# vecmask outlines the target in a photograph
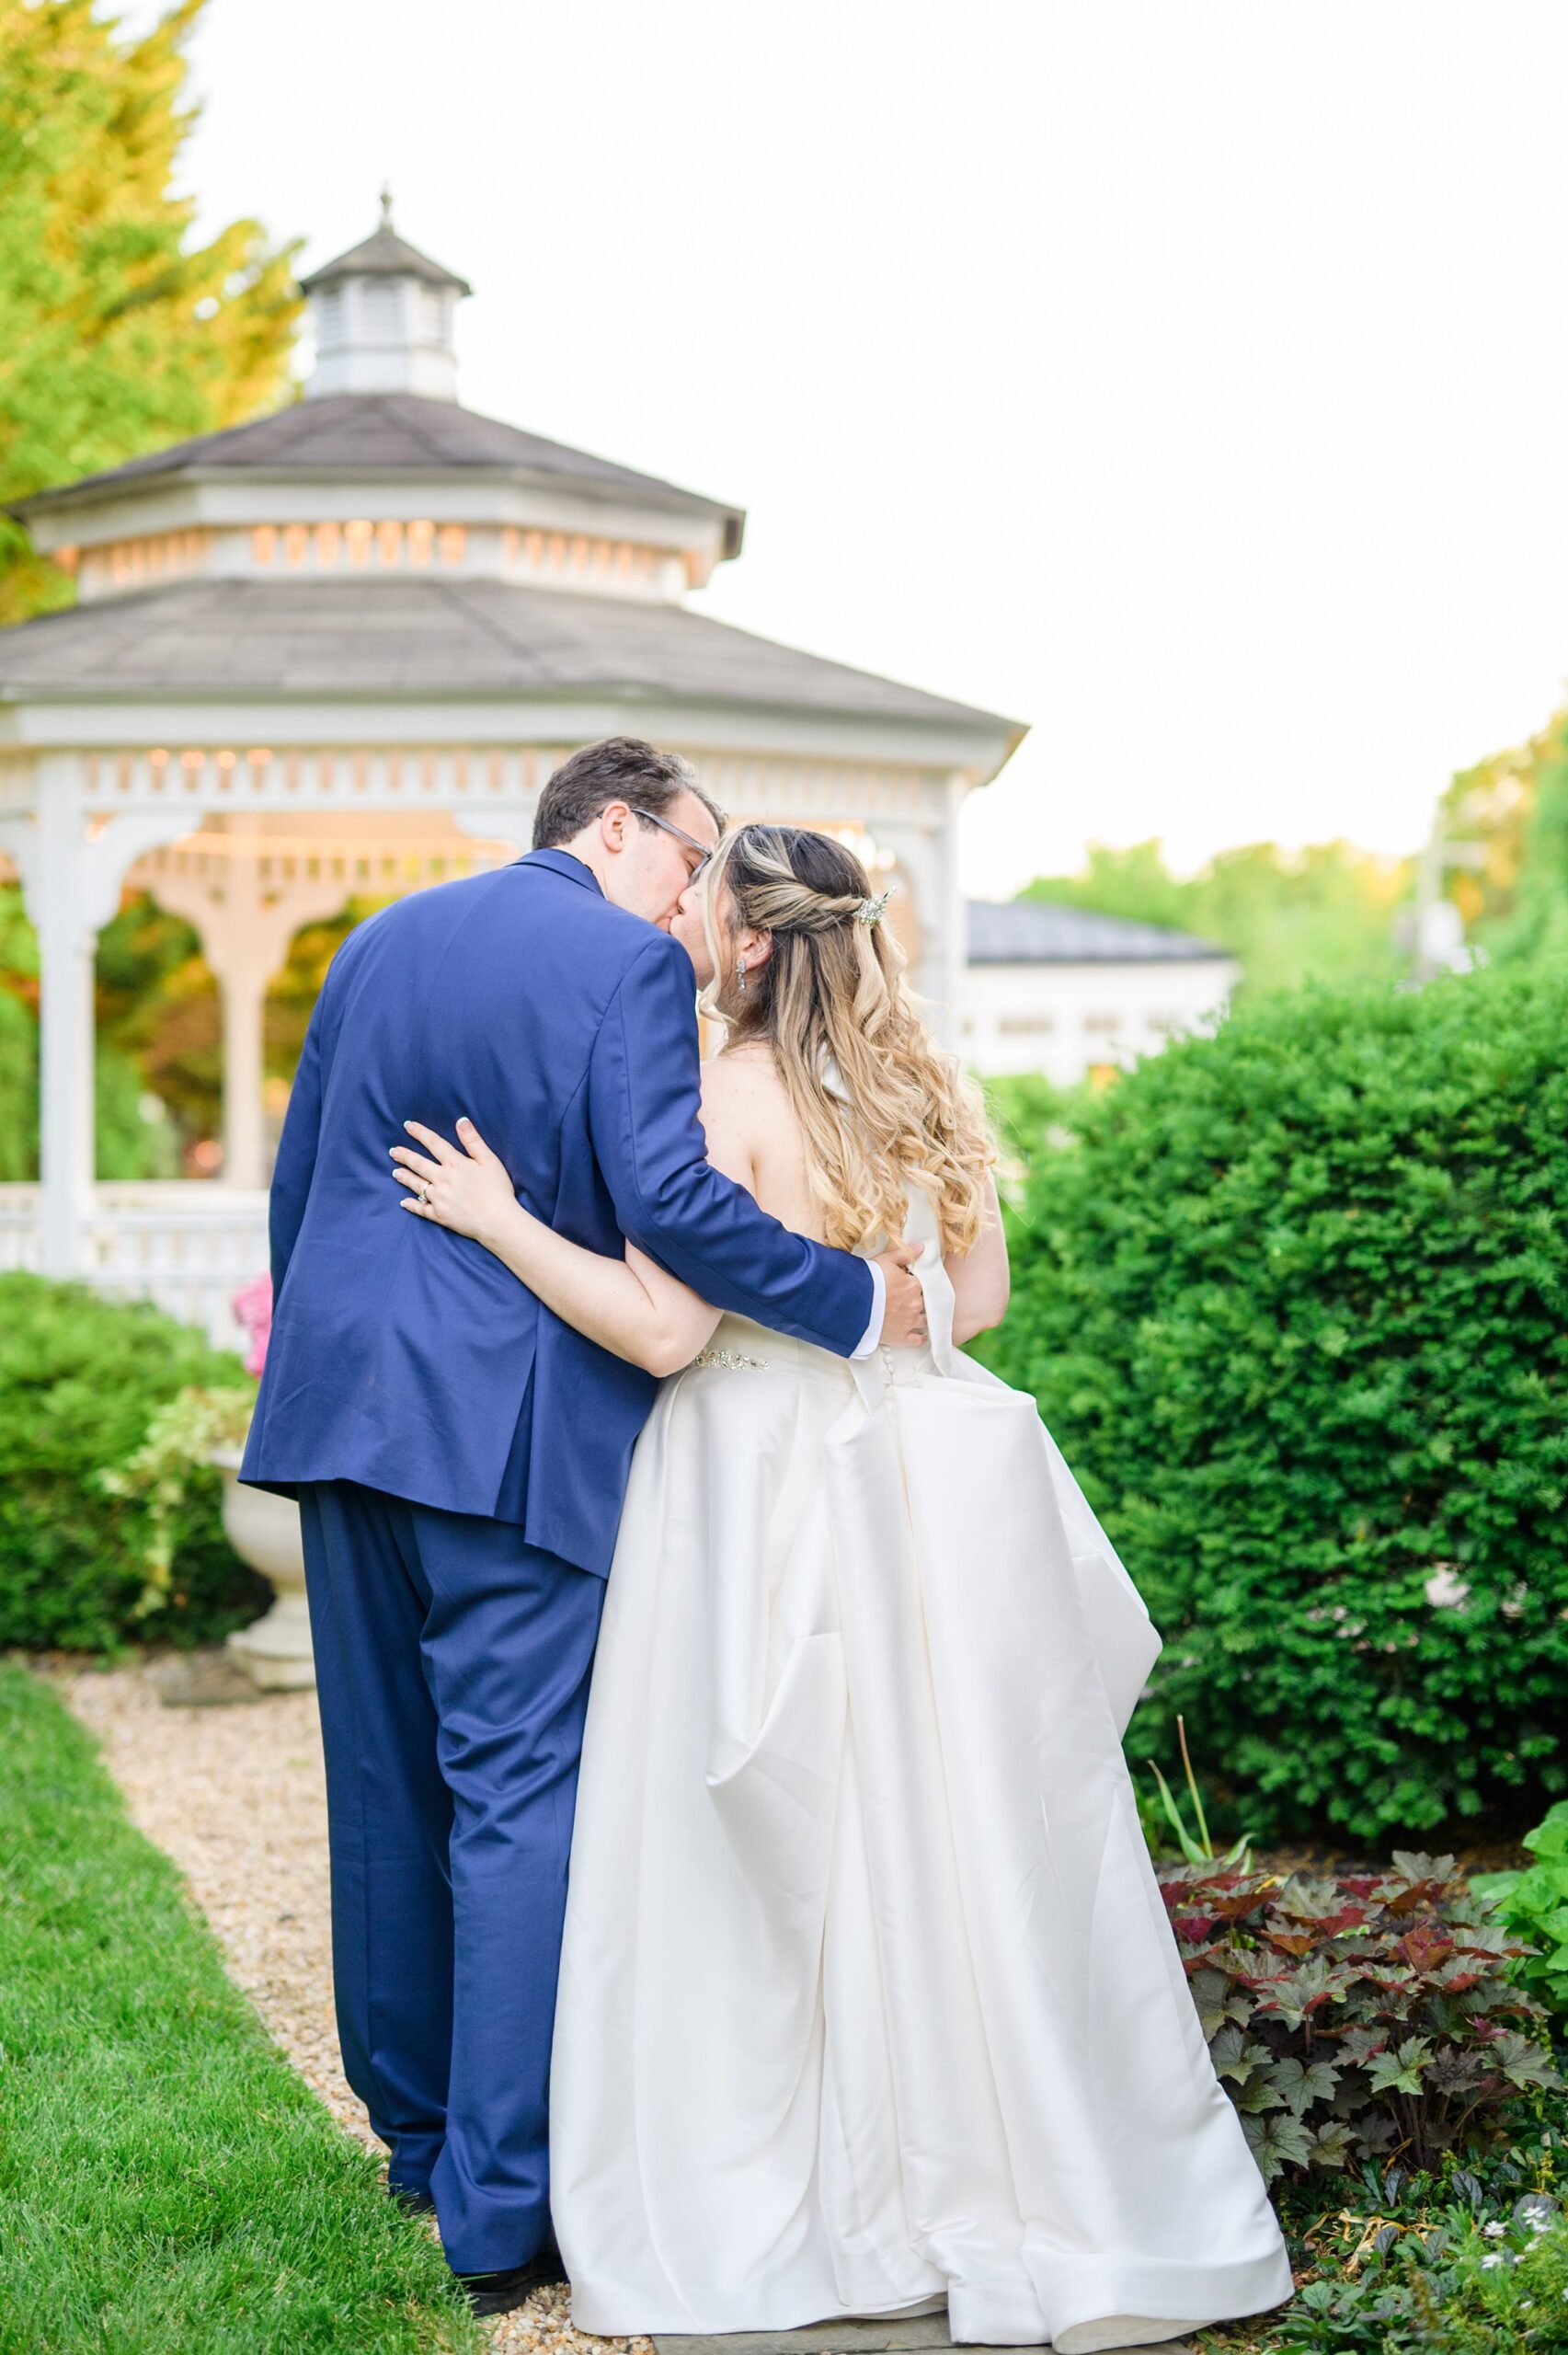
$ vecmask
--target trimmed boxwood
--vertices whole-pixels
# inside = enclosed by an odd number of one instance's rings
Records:
[[[143,1612],[149,1534],[146,1501],[106,1493],[97,1476],[124,1463],[143,1442],[155,1411],[189,1385],[250,1387],[237,1356],[212,1350],[203,1336],[144,1304],[104,1300],[86,1288],[14,1272],[0,1277],[0,1647],[102,1650],[130,1640],[209,1641],[266,1608],[270,1590],[235,1557],[222,1530],[218,1475],[198,1472],[176,1517],[173,1574],[167,1603]]]
[[[1077,1116],[1076,1141],[1038,1157],[1013,1231],[1014,1304],[981,1353],[1009,1380],[1032,1392],[1140,1585],[1167,1644],[1128,1747],[1168,1761],[1182,1710],[1206,1781],[1230,1801],[1221,1817],[1262,1835],[1327,1831],[1370,1843],[1465,1824],[1522,1829],[1568,1779],[1568,972],[1559,970],[1450,976],[1416,991],[1311,989],[1269,998],[1141,1064]]]

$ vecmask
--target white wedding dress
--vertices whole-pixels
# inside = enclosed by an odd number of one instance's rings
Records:
[[[729,1316],[694,1365],[665,1383],[636,1451],[594,1670],[577,1810],[552,2079],[552,2206],[578,2327],[599,2334],[745,2332],[942,2307],[954,2339],[1086,2354],[1269,2308],[1291,2294],[1288,2259],[1260,2177],[1207,2052],[1141,1835],[1119,1737],[1160,1646],[1139,1597],[1026,1397],[952,1349],[953,1289],[927,1239],[928,1350],[879,1352],[857,1365]],[[931,1210],[914,1202],[909,1239],[933,1235]]]

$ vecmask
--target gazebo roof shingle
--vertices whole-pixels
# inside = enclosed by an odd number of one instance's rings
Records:
[[[81,604],[0,631],[0,700],[58,698],[101,700],[208,696],[534,696],[589,688],[602,694],[797,709],[867,718],[1018,729],[997,716],[773,642],[679,605],[546,590],[487,580],[259,583],[223,579],[184,582]]]
[[[246,424],[195,438],[17,502],[11,511],[20,516],[96,500],[120,485],[129,489],[152,477],[244,471],[315,480],[403,474],[429,475],[452,470],[568,479],[572,486],[607,497],[620,491],[661,507],[732,519],[731,538],[737,547],[745,511],[443,400],[406,394],[337,394],[296,402]]]
[[[372,236],[299,281],[301,291],[307,294],[336,281],[353,275],[410,276],[432,285],[454,289],[465,297],[474,292],[468,282],[406,243],[391,225],[389,202],[383,198],[383,219]]]
[[[1221,946],[1178,930],[1047,902],[1020,900],[1006,903],[967,902],[967,961],[971,964],[1013,964],[1184,961],[1229,958],[1230,952]]]

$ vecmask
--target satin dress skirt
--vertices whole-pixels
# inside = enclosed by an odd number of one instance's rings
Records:
[[[1139,1598],[1025,1397],[950,1350],[937,1269],[930,1271],[933,1348],[879,1353],[856,1365],[729,1317],[696,1364],[666,1383],[637,1450],[596,1657],[579,1785],[552,2065],[552,2204],[578,2327],[601,2334],[735,2332],[946,2308],[953,2338],[1086,2355],[1271,2307],[1291,2294],[1286,2247],[1234,2111],[1214,2075],[1140,1832],[1119,1737],[1160,1645]]]

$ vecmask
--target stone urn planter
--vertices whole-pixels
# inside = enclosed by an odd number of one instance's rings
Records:
[[[226,1648],[235,1663],[262,1690],[309,1690],[315,1683],[299,1511],[294,1500],[240,1484],[236,1476],[243,1452],[239,1447],[213,1449],[211,1458],[223,1476],[223,1516],[225,1532],[237,1555],[271,1583],[277,1600],[258,1622],[229,1636]]]

